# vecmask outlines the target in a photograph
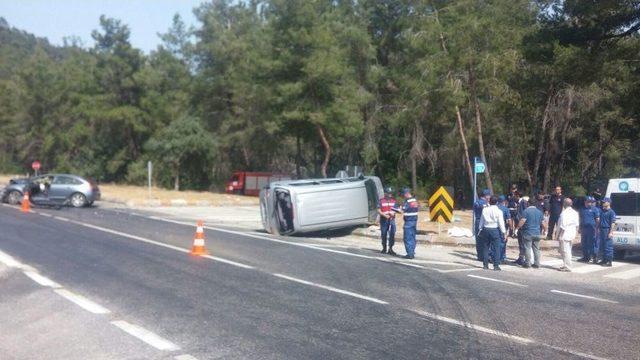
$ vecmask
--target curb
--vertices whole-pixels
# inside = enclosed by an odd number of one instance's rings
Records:
[[[465,237],[459,238],[451,238],[451,241],[431,240],[432,236],[428,234],[416,234],[416,244],[431,245],[456,246],[475,247],[475,239]],[[380,239],[380,234],[379,230],[374,230],[375,232],[361,229],[357,229],[352,232],[352,234],[376,239]],[[558,249],[558,246],[554,240],[542,240],[540,244],[540,250]],[[507,244],[507,248],[518,249],[517,239],[510,238]],[[399,232],[396,232],[396,237],[403,233]]]

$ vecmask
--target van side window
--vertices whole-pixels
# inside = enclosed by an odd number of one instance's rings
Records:
[[[611,206],[615,212],[619,216],[640,216],[640,193],[629,192],[627,193],[612,193],[610,197],[612,202]]]

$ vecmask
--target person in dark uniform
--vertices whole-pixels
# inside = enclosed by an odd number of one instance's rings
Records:
[[[596,254],[593,253],[594,250],[595,234],[599,220],[599,212],[594,205],[595,199],[588,195],[585,199],[585,205],[579,210],[580,223],[581,245],[583,254],[581,259],[577,262],[587,262],[592,261],[596,264]]]
[[[510,213],[510,217],[516,225],[519,220],[517,217],[518,213],[518,208],[521,196],[520,192],[516,190],[510,193],[507,198],[507,206]],[[509,236],[515,238],[516,236],[514,231],[515,227],[513,227],[508,231],[510,231]]]
[[[555,226],[563,209],[563,203],[565,198],[562,193],[562,189],[560,186],[556,186],[554,194],[551,195],[549,201],[549,222],[548,233],[546,239],[551,240],[553,235]]]
[[[611,200],[605,197],[602,201],[603,210],[600,214],[600,249],[599,256],[601,260],[598,264],[608,267],[612,267],[612,264],[614,253],[612,236],[615,228],[616,214],[611,207]]]
[[[387,187],[384,191],[385,193],[383,198],[378,202],[378,210],[380,217],[380,224],[382,245],[382,249],[381,253],[387,253],[391,255],[397,255],[393,250],[395,239],[394,239],[396,230],[395,215],[398,210],[396,200],[393,196],[393,188]]]
[[[403,229],[403,236],[406,252],[405,259],[413,259],[415,255],[416,239],[417,224],[419,208],[418,200],[413,197],[409,188],[403,188],[402,193],[405,199],[401,212],[403,215],[404,224]]]
[[[504,263],[506,259],[506,248],[507,244],[508,236],[513,230],[513,225],[509,208],[506,205],[506,198],[502,195],[498,197],[498,201],[497,206],[502,212],[505,225],[506,229],[506,233],[501,233],[501,236],[500,263]]]
[[[515,232],[517,236],[519,252],[518,259],[514,263],[521,266],[525,264],[526,258],[526,248],[525,246],[523,232],[517,230],[513,232]],[[517,222],[514,224],[519,224],[520,220],[524,217],[524,212],[529,206],[529,202],[530,198],[527,196],[523,196],[520,200],[517,207]]]
[[[474,234],[476,245],[476,252],[478,261],[483,261],[483,243],[481,239],[479,239],[479,227],[480,221],[482,214],[483,209],[489,206],[489,200],[492,193],[487,189],[482,191],[480,198],[475,201],[473,205],[474,221]]]

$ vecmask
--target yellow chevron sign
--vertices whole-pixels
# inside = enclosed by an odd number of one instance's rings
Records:
[[[429,199],[430,217],[431,221],[446,222],[452,222],[454,202],[451,196],[442,185]]]

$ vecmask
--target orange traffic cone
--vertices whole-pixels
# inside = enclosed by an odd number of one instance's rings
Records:
[[[208,253],[205,247],[204,228],[203,221],[199,220],[197,223],[197,227],[191,251],[191,255],[204,255],[208,254]]]
[[[31,211],[30,206],[29,193],[25,191],[21,205],[21,208],[22,212],[27,213]]]

